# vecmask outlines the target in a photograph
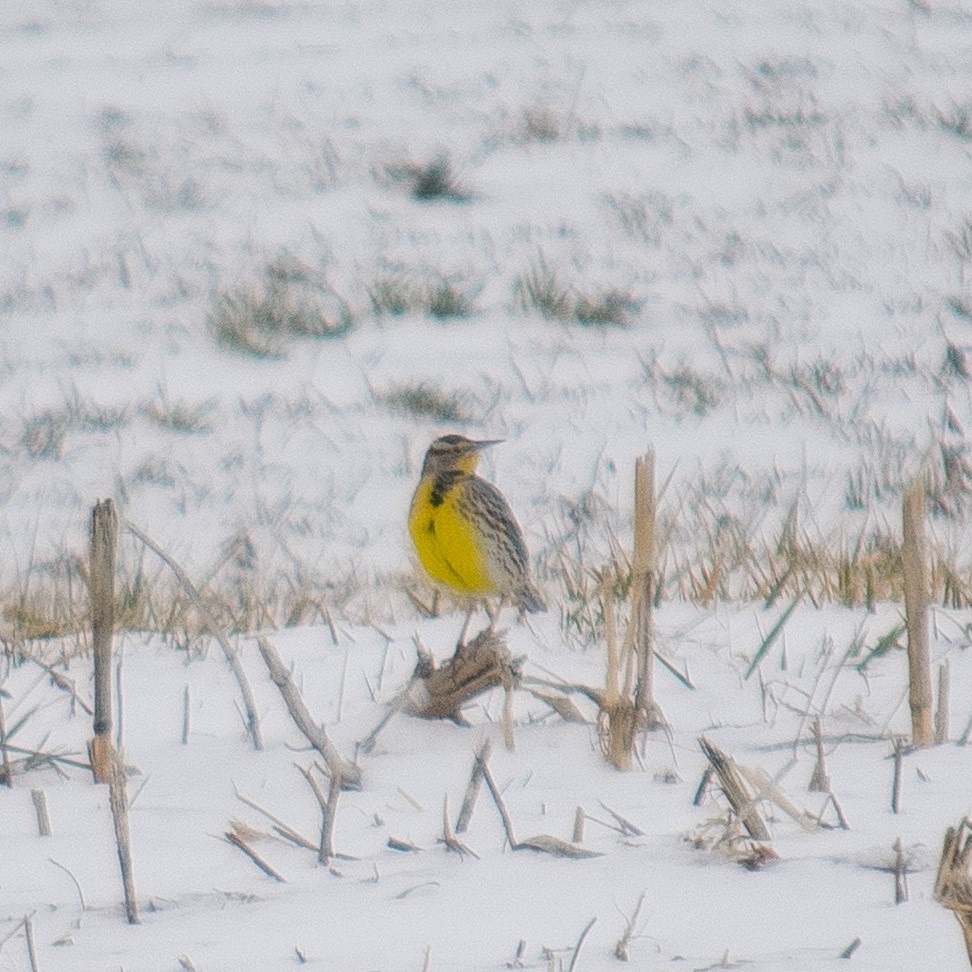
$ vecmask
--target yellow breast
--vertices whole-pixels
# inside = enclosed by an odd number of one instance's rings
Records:
[[[462,489],[461,480],[441,494],[441,502],[433,506],[432,498],[434,482],[433,477],[427,475],[420,482],[413,497],[409,518],[409,530],[420,561],[431,577],[462,595],[481,597],[496,593],[495,586],[488,574],[477,529],[460,511],[457,501]]]

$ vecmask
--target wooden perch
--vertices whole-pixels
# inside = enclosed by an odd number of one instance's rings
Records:
[[[424,719],[449,719],[459,725],[469,725],[461,711],[469,701],[492,688],[503,687],[508,695],[521,684],[522,658],[513,659],[502,633],[488,628],[481,631],[469,644],[459,644],[451,658],[439,668],[435,660],[420,642],[416,643],[418,659],[410,681],[390,704],[388,710],[372,731],[358,743],[357,750],[366,753],[372,750],[379,734],[395,714],[400,712]],[[508,723],[509,707],[507,703],[505,715]],[[509,738],[509,729],[506,725],[504,732]]]
[[[969,872],[969,867],[972,860],[972,822],[966,818],[956,827],[951,827],[947,830],[934,889],[935,899],[955,914],[963,934],[970,965],[972,965],[972,879]]]
[[[499,687],[510,690],[518,684],[522,659],[513,659],[503,634],[487,627],[468,644],[458,646],[452,657],[442,667],[436,667],[430,656],[421,654],[410,684],[404,691],[399,709],[406,714],[428,719],[449,719],[461,725],[467,724],[461,710],[470,700],[491,689]]]
[[[271,679],[278,688],[292,718],[300,731],[322,757],[330,774],[339,779],[342,789],[361,789],[361,772],[359,767],[343,758],[328,737],[323,727],[315,722],[297,688],[290,671],[284,664],[273,645],[266,638],[260,637],[257,642],[261,654],[267,666]]]

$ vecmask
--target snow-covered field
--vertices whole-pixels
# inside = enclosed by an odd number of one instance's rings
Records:
[[[961,969],[965,960],[956,921],[930,898],[943,829],[969,811],[967,749],[947,746],[907,757],[903,813],[889,814],[891,736],[908,731],[903,658],[896,650],[858,672],[848,646],[871,647],[898,622],[897,607],[798,609],[762,666],[770,698],[740,675],[782,608],[683,603],[684,579],[728,536],[759,557],[796,521],[801,544],[854,551],[896,537],[902,486],[926,475],[934,549],[957,567],[968,567],[972,345],[972,7],[960,0],[652,2],[324,3],[307,0],[39,0],[0,5],[0,588],[6,639],[29,610],[70,616],[84,598],[77,565],[93,500],[105,496],[226,602],[245,592],[279,623],[300,600],[329,607],[339,630],[299,628],[275,636],[313,708],[348,753],[413,668],[412,633],[445,656],[458,619],[422,620],[403,592],[415,582],[403,519],[426,444],[444,430],[506,440],[484,462],[520,517],[550,604],[561,605],[563,558],[597,567],[630,532],[632,461],[650,445],[658,454],[666,591],[658,621],[661,650],[692,670],[694,693],[660,671],[658,692],[674,738],[650,737],[644,771],[608,771],[592,728],[558,723],[527,697],[517,699],[516,753],[497,748],[493,763],[518,831],[568,837],[576,806],[606,820],[600,800],[645,831],[631,839],[589,821],[586,844],[605,856],[575,862],[504,850],[498,818],[483,798],[467,840],[481,858],[460,860],[436,845],[444,795],[455,813],[478,739],[495,732],[501,699],[471,710],[472,730],[396,718],[363,762],[364,790],[342,797],[337,833],[341,878],[320,870],[307,850],[261,845],[288,881],[277,886],[218,838],[235,816],[260,825],[233,786],[314,837],[316,804],[293,764],[309,762],[249,639],[240,642],[266,724],[266,752],[248,749],[224,661],[194,637],[179,652],[153,635],[122,636],[126,759],[144,774],[132,817],[143,924],[131,929],[121,919],[106,794],[80,769],[34,769],[0,794],[0,971],[27,967],[19,920],[33,911],[40,969],[108,969],[278,969],[306,960],[333,969],[422,969],[477,970],[505,967],[525,939],[524,968],[568,968],[581,929],[597,915],[575,969],[615,968],[611,950],[645,891],[631,962],[645,968],[697,969],[735,962],[748,969]],[[717,800],[693,808],[703,731],[745,763],[777,773],[794,802],[819,810],[804,716],[823,716],[835,788],[853,829],[806,833],[784,815],[773,824],[779,862],[756,874],[685,841],[722,809]],[[3,671],[7,725],[33,710],[14,742],[81,755],[91,726],[33,664]],[[600,682],[602,648],[564,630],[557,611],[509,636],[532,674]],[[955,736],[969,718],[968,613],[935,613],[934,659],[951,661]],[[897,836],[914,859],[910,902],[894,907],[887,863]],[[47,790],[55,835],[35,837],[29,788]],[[754,570],[745,559],[718,591],[752,596]],[[73,657],[70,672],[87,697],[90,660]],[[180,745],[184,686],[193,712],[188,745]],[[135,575],[140,551],[126,540],[120,570]],[[230,332],[248,314],[277,330]],[[418,854],[389,851],[388,836],[415,841]],[[169,583],[163,568],[145,563],[152,585]]]
[[[196,572],[215,571],[235,540],[254,585],[268,590],[283,577],[353,605],[357,617],[384,610],[408,558],[402,517],[426,443],[443,427],[509,440],[488,459],[544,565],[587,518],[601,522],[630,510],[631,463],[650,443],[658,449],[661,479],[674,469],[669,511],[679,524],[676,542],[692,551],[729,522],[769,535],[797,503],[804,531],[834,546],[895,527],[900,485],[926,465],[944,510],[964,512],[970,470],[963,432],[972,422],[968,380],[972,67],[964,37],[972,13],[959,3],[658,3],[324,4],[292,1],[40,2],[0,10],[0,247],[0,493],[2,497],[0,589],[23,591],[26,577],[80,548],[92,498],[105,495]],[[327,338],[284,338],[269,357],[237,354],[216,342],[207,320],[269,296],[269,303],[339,332]],[[969,533],[959,517],[939,519],[939,541],[961,564]]]
[[[313,763],[265,672],[252,640],[242,641],[242,657],[258,700],[266,748],[258,754],[248,744],[237,710],[237,689],[218,651],[191,655],[137,634],[122,638],[125,754],[138,773],[130,778],[135,876],[143,924],[130,928],[124,920],[107,793],[80,770],[34,770],[0,793],[3,869],[0,875],[0,942],[26,913],[33,917],[40,969],[176,970],[182,956],[201,970],[287,969],[304,959],[321,969],[406,970],[434,969],[467,972],[504,968],[567,969],[583,926],[596,917],[575,969],[618,969],[613,950],[643,893],[645,898],[628,951],[632,967],[655,969],[745,968],[756,970],[961,970],[966,962],[958,924],[931,896],[942,836],[968,812],[969,750],[952,744],[905,756],[900,814],[891,814],[892,735],[909,731],[904,653],[894,652],[858,671],[854,667],[897,617],[892,607],[868,617],[846,610],[799,610],[763,665],[767,704],[756,678],[741,678],[772,617],[751,608],[721,608],[703,617],[695,608],[670,606],[659,614],[660,646],[677,667],[689,665],[694,692],[659,670],[657,697],[674,729],[670,743],[662,732],[649,736],[643,768],[619,774],[603,762],[593,725],[568,725],[523,693],[516,700],[515,753],[504,750],[500,731],[501,695],[470,706],[471,729],[395,716],[362,762],[363,788],[340,797],[336,826],[333,871],[318,867],[315,854],[274,837],[251,842],[287,882],[276,884],[220,838],[234,819],[269,832],[270,821],[235,798],[234,789],[316,842],[320,812],[297,767]],[[339,632],[336,647],[326,627],[277,634],[275,644],[294,669],[308,704],[345,754],[370,731],[415,664],[411,626],[379,633],[359,628]],[[831,781],[851,829],[804,829],[779,810],[768,809],[777,861],[754,873],[713,849],[726,804],[715,788],[699,808],[692,803],[705,763],[696,739],[702,733],[740,761],[774,776],[795,804],[834,826],[838,820],[822,794],[807,792],[815,759],[804,712],[822,712]],[[484,789],[463,840],[478,857],[449,854],[440,843],[444,798],[455,822],[478,743],[489,735],[496,742],[491,763],[519,841],[539,833],[570,840],[577,806],[588,815],[583,846],[601,857],[576,861],[506,848],[499,818]],[[83,753],[92,723],[34,664],[24,664],[6,679],[8,726],[36,708],[13,742],[55,753]],[[603,679],[601,652],[567,652],[552,618],[532,632],[519,626],[510,633],[512,650],[528,654],[527,673],[546,672],[595,686]],[[936,614],[935,659],[950,659],[955,702],[967,702],[972,684],[967,613]],[[895,907],[892,847],[899,837],[909,864],[909,901]],[[29,788],[46,789],[54,835],[38,837]],[[425,642],[442,656],[456,633],[455,618],[424,626]],[[19,932],[0,949],[0,970],[27,968],[24,939]],[[68,670],[86,696],[90,662],[76,659]],[[185,687],[191,703],[188,741],[181,744]],[[643,833],[620,834],[608,807]],[[416,852],[390,850],[388,838],[414,843]],[[853,660],[845,657],[854,642],[865,646]],[[523,940],[522,966],[510,966]],[[858,938],[851,960],[839,956]]]

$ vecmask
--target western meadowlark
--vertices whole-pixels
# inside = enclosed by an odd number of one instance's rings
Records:
[[[436,439],[426,452],[420,481],[413,496],[409,516],[409,530],[421,563],[433,580],[474,603],[465,622],[467,627],[476,601],[496,595],[501,605],[509,600],[521,610],[535,612],[547,610],[531,579],[526,547],[520,527],[502,494],[492,485],[475,474],[480,452],[500,440],[474,441],[452,433]],[[459,644],[465,636],[465,626]]]

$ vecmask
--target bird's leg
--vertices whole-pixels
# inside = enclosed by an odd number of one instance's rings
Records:
[[[487,606],[487,613],[490,619],[490,623],[488,629],[490,633],[494,632],[496,625],[500,618],[502,610],[506,601],[505,596],[501,595],[494,610],[489,610],[488,605]]]
[[[464,621],[456,646],[456,650],[458,651],[466,647],[466,638],[473,614],[476,608],[475,602],[473,602],[468,609]]]

